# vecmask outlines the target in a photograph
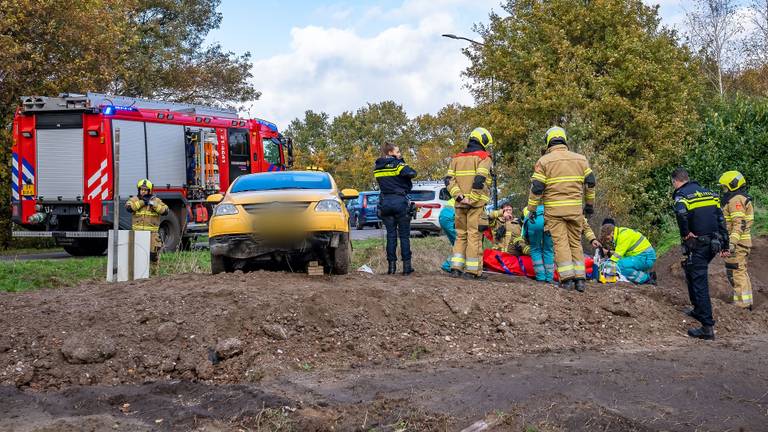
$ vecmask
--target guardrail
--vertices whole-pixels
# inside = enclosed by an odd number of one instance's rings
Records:
[[[12,237],[41,238],[51,238],[55,237],[76,238],[108,238],[108,231],[33,231],[12,231]]]

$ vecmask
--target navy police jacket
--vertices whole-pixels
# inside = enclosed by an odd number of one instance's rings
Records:
[[[374,171],[374,175],[379,185],[381,194],[396,194],[405,196],[412,191],[412,180],[417,174],[415,170],[409,166],[401,159],[396,158],[392,156],[378,158],[375,162]]]

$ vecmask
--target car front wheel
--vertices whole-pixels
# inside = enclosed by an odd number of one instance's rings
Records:
[[[339,244],[336,248],[332,248],[332,272],[337,275],[344,275],[349,273],[351,265],[352,249],[350,238],[348,233],[342,233],[339,240]]]

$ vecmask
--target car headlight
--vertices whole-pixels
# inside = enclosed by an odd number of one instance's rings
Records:
[[[338,201],[334,200],[322,200],[318,202],[315,208],[315,211],[322,212],[341,212],[341,205]]]
[[[238,214],[239,212],[236,206],[232,204],[220,204],[215,207],[214,216],[233,215]]]

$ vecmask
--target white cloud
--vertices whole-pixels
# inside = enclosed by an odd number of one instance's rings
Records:
[[[472,36],[469,30],[457,24],[461,17],[457,15],[473,9],[479,20],[484,18],[497,0],[470,1],[466,0],[445,0],[438,2],[423,0],[406,0],[399,8],[391,9],[371,8],[349,27],[315,26],[298,27],[291,30],[290,52],[254,61],[253,74],[256,87],[264,93],[261,100],[253,104],[249,114],[274,121],[283,129],[293,118],[302,117],[305,110],[324,111],[332,115],[354,110],[369,102],[376,102],[390,99],[402,104],[410,116],[431,112],[435,112],[448,103],[472,104],[473,100],[465,88],[461,72],[470,64],[460,51],[466,44],[440,37],[442,33],[458,33]],[[391,22],[394,24],[371,35],[369,23]]]

